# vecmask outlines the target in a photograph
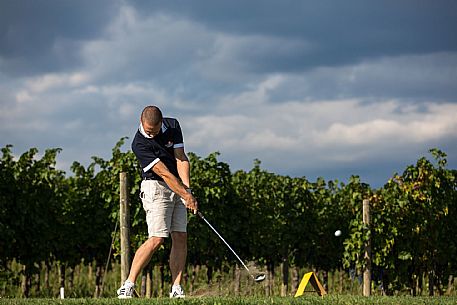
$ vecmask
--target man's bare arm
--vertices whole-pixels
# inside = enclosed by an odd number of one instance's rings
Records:
[[[183,184],[188,188],[190,188],[190,164],[187,156],[185,153],[184,148],[176,148],[174,149],[174,153],[177,163],[177,168],[178,172]]]
[[[182,198],[183,198],[186,203],[186,207],[191,209],[195,214],[198,208],[198,204],[196,200],[193,195],[186,191],[186,186],[176,176],[171,173],[163,162],[159,161],[152,169],[155,173],[161,177],[170,188],[173,191],[177,194]]]

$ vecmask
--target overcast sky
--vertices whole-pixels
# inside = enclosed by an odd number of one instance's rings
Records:
[[[457,1],[365,1],[284,1],[128,1],[48,1],[2,0],[0,4],[0,147],[11,144],[17,157],[30,148],[37,147],[41,153],[48,148],[59,147],[63,149],[58,158],[58,167],[71,174],[69,167],[74,160],[89,165],[92,156],[110,158],[112,148],[121,137],[130,137],[123,149],[127,150],[139,123],[139,114],[146,105],[157,104],[166,116],[178,118],[183,129],[186,150],[204,157],[219,150],[221,160],[228,163],[233,171],[240,169],[251,170],[255,158],[261,159],[263,169],[283,175],[305,176],[313,182],[318,176],[347,182],[350,175],[360,175],[363,181],[375,187],[381,186],[396,172],[400,172],[423,156],[431,157],[427,150],[436,146],[448,154],[449,167],[457,169]]]

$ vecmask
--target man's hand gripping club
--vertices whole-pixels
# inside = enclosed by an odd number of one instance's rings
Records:
[[[186,189],[186,193],[187,193],[185,197],[182,197],[185,202],[186,208],[190,209],[194,214],[197,214],[198,208],[198,204],[196,199],[192,194],[190,189]]]

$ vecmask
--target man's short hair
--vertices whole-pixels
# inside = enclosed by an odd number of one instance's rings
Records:
[[[148,106],[143,109],[141,116],[141,121],[143,122],[147,122],[148,124],[155,125],[159,124],[162,120],[162,113],[160,109],[156,106]]]

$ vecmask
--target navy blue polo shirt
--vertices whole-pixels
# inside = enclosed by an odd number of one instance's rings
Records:
[[[164,163],[170,172],[178,178],[179,178],[176,159],[174,155],[174,148],[184,147],[182,132],[178,121],[173,118],[163,118],[162,123],[162,127],[159,133],[152,138],[145,133],[141,123],[139,128],[135,135],[132,144],[132,149],[140,163],[142,170],[141,174],[143,178],[163,181],[164,180],[152,170],[153,166],[160,161]]]

